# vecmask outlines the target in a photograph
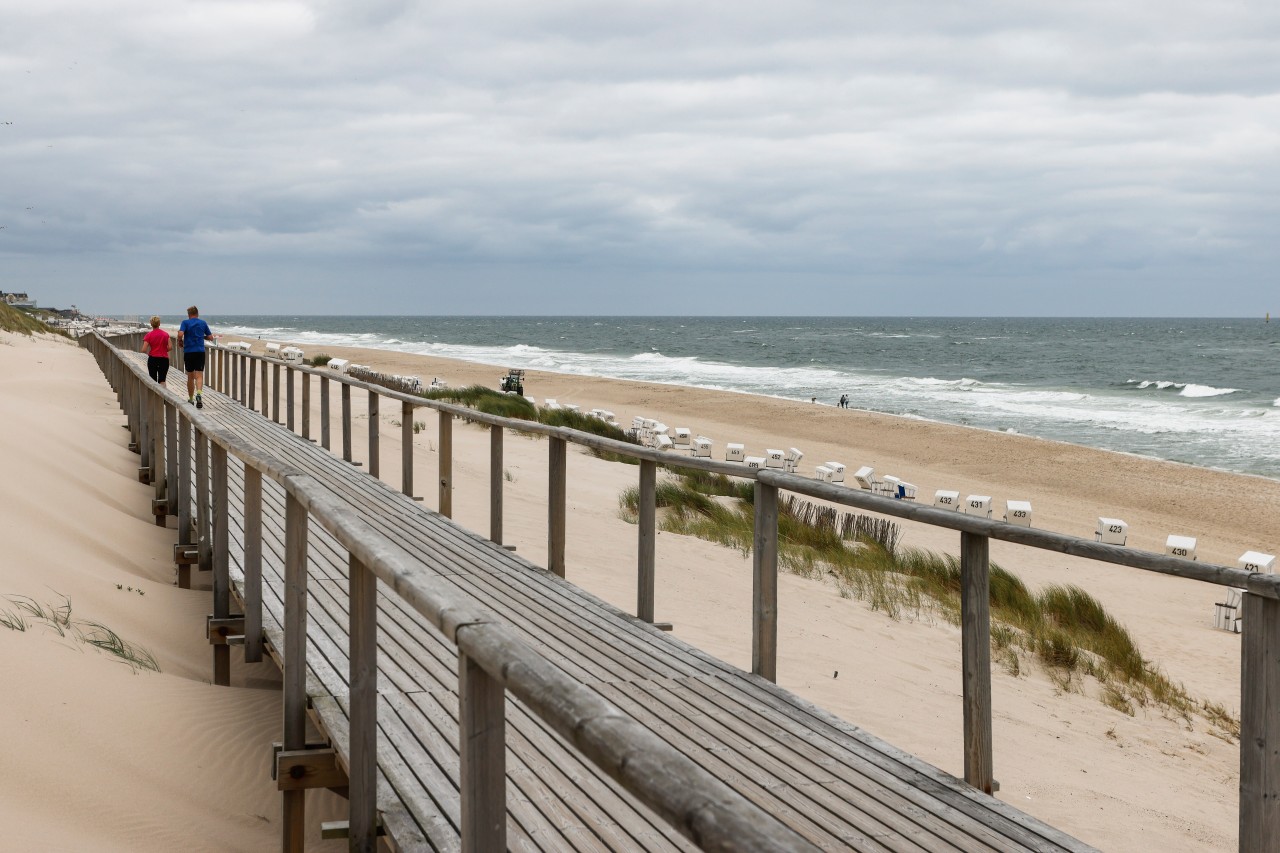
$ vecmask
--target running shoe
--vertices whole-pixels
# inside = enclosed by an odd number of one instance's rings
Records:
[[[198,393],[195,398],[195,402],[196,408],[201,409],[203,408],[202,395]]]

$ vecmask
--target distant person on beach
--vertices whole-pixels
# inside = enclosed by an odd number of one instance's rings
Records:
[[[848,408],[848,395],[841,395],[838,404],[840,408]]]
[[[202,396],[203,378],[206,356],[205,339],[216,339],[206,322],[199,318],[197,306],[192,306],[187,309],[188,318],[180,325],[178,333],[178,342],[184,349],[184,365],[187,376],[188,402],[194,402],[197,408],[203,408]]]
[[[165,384],[170,363],[169,359],[170,335],[160,327],[161,321],[158,316],[151,316],[150,321],[151,329],[144,337],[140,351],[148,353],[147,365],[150,378],[159,384]]]

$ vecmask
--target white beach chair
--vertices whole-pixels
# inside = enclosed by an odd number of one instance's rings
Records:
[[[1251,572],[1257,572],[1274,573],[1277,557],[1273,555],[1255,551],[1247,551],[1236,560],[1239,568]]]
[[[898,488],[898,498],[904,500],[916,500],[918,489],[917,485],[904,481],[900,481]]]
[[[936,490],[933,505],[936,508],[960,511],[961,509],[959,497],[959,492],[954,490]]]
[[[223,348],[229,350],[244,352],[250,352],[252,348],[250,343],[241,341],[242,342],[234,342],[226,344]]]
[[[644,429],[645,419],[640,416],[634,416],[632,422],[632,428],[638,431]]]
[[[830,483],[844,483],[846,467],[843,463],[832,461],[827,461],[823,465],[832,471]]]
[[[332,358],[327,364],[328,368],[337,372],[340,374],[345,374],[350,364],[348,360],[340,358]]]
[[[870,466],[861,466],[854,474],[854,479],[862,490],[874,491],[874,487],[877,482],[874,475],[874,469]]]
[[[751,469],[760,469],[766,467],[766,457],[749,456],[744,459],[744,461],[747,467]]]
[[[525,396],[524,399],[531,405],[536,407],[536,398],[529,396]]]
[[[286,363],[293,364],[301,364],[304,358],[304,351],[298,347],[291,346],[280,349],[280,356]]]
[[[575,404],[562,404],[562,408],[575,413],[579,413],[579,406]]]
[[[689,428],[685,427],[677,427],[672,430],[672,440],[675,445],[688,447],[691,443],[691,432]]]
[[[971,494],[965,499],[964,510],[965,514],[978,516],[979,517],[990,518],[992,511],[991,507],[992,501],[991,496],[977,495]]]
[[[1004,521],[1010,524],[1018,526],[1031,527],[1032,508],[1030,502],[1026,501],[1012,500],[1007,500]]]
[[[725,461],[736,462],[743,462],[745,458],[745,448],[743,444],[739,443],[726,443],[726,450]]]
[[[1126,546],[1128,525],[1122,520],[1114,518],[1099,517],[1095,538],[1099,543]]]
[[[555,398],[545,398],[544,408],[551,410],[557,410],[562,408]]]
[[[830,483],[832,482],[833,470],[824,465],[820,465],[815,468],[815,478],[823,482]]]
[[[1165,549],[1166,555],[1192,560],[1197,560],[1197,538],[1171,534],[1167,537]]]
[[[783,451],[779,449],[766,449],[766,466],[770,468],[785,468],[785,455]]]
[[[268,358],[280,358],[281,345],[279,343],[269,342],[265,346],[265,353]]]
[[[655,437],[654,448],[660,451],[670,451],[673,447],[673,440],[667,435],[663,434]]]
[[[712,448],[712,443],[711,439],[701,435],[691,441],[690,456],[697,458],[711,458]]]
[[[792,473],[797,472],[799,463],[803,457],[804,453],[797,448],[791,446],[786,457],[784,467],[787,472]]]

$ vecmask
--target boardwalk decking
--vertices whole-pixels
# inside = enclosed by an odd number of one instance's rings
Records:
[[[501,617],[529,646],[822,850],[1085,850],[1091,848],[942,772],[758,677],[742,672],[627,614],[420,505],[381,481],[221,394],[206,390],[206,408],[185,413],[199,422],[228,429],[266,454],[307,473],[330,489],[420,566]],[[380,593],[377,598],[378,690],[378,803],[387,833],[399,849],[460,850],[458,650],[398,597]],[[508,847],[518,850],[688,850],[691,844],[514,700],[507,698]],[[313,717],[342,757],[347,754],[348,553],[321,526],[311,526],[308,551],[307,689]],[[263,628],[272,655],[284,650],[284,489],[262,480]],[[243,466],[232,457],[229,466],[231,582],[239,594],[244,584]],[[185,376],[174,371],[169,385],[183,395]]]

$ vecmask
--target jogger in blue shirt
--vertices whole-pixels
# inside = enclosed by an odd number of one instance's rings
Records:
[[[178,332],[178,343],[183,347],[189,402],[194,402],[197,408],[203,408],[202,396],[203,378],[206,356],[205,339],[217,339],[205,321],[199,318],[197,306],[192,306],[187,309],[188,318],[181,323]]]

